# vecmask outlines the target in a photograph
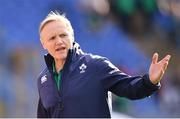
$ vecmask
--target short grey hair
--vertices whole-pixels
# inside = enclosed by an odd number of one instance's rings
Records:
[[[66,26],[68,31],[69,31],[72,38],[72,43],[74,40],[74,31],[70,22],[66,17],[65,14],[60,14],[59,12],[55,11],[56,12],[53,11],[52,10],[40,24],[39,29],[39,34],[40,34],[44,27],[44,26],[50,22],[55,21],[59,21],[63,22]]]

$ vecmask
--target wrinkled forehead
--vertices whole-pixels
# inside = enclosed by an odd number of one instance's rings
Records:
[[[46,24],[45,25],[41,31],[41,32],[48,31],[46,32],[51,31],[58,31],[56,30],[61,31],[68,31],[68,28],[65,23],[64,23],[60,21],[52,21],[50,22],[49,22]]]
[[[65,24],[61,22],[57,21],[53,21],[48,23],[47,23],[41,31],[40,35],[41,39],[48,38],[52,36],[52,35],[61,34],[61,33],[66,34],[70,34],[70,33],[67,28]]]
[[[41,34],[42,31],[51,30],[60,29],[65,30],[69,28],[67,27],[66,23],[62,22],[64,21],[58,20],[52,20],[47,22],[41,27],[40,32]]]

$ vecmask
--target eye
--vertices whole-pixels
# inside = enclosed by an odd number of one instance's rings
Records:
[[[48,40],[53,40],[57,37],[53,36]]]
[[[64,34],[60,34],[59,37],[63,38],[67,36],[67,34],[63,33]]]

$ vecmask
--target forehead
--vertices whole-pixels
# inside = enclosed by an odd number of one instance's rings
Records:
[[[53,30],[51,29],[56,30],[61,30],[59,29],[64,30],[68,29],[67,28],[66,24],[63,22],[59,20],[54,20],[56,21],[50,21],[46,23],[41,31],[41,32],[46,31]]]
[[[51,34],[63,32],[68,33],[67,27],[65,23],[61,21],[51,21],[47,23],[46,23],[40,33],[40,35],[41,37],[46,36],[53,35]]]

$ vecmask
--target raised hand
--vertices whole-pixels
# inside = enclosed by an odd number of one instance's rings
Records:
[[[158,53],[154,53],[153,58],[152,56],[152,60],[149,70],[149,75],[150,79],[153,84],[157,84],[162,78],[164,74],[166,69],[167,69],[168,64],[171,57],[170,55],[166,55],[162,60],[158,62]]]

